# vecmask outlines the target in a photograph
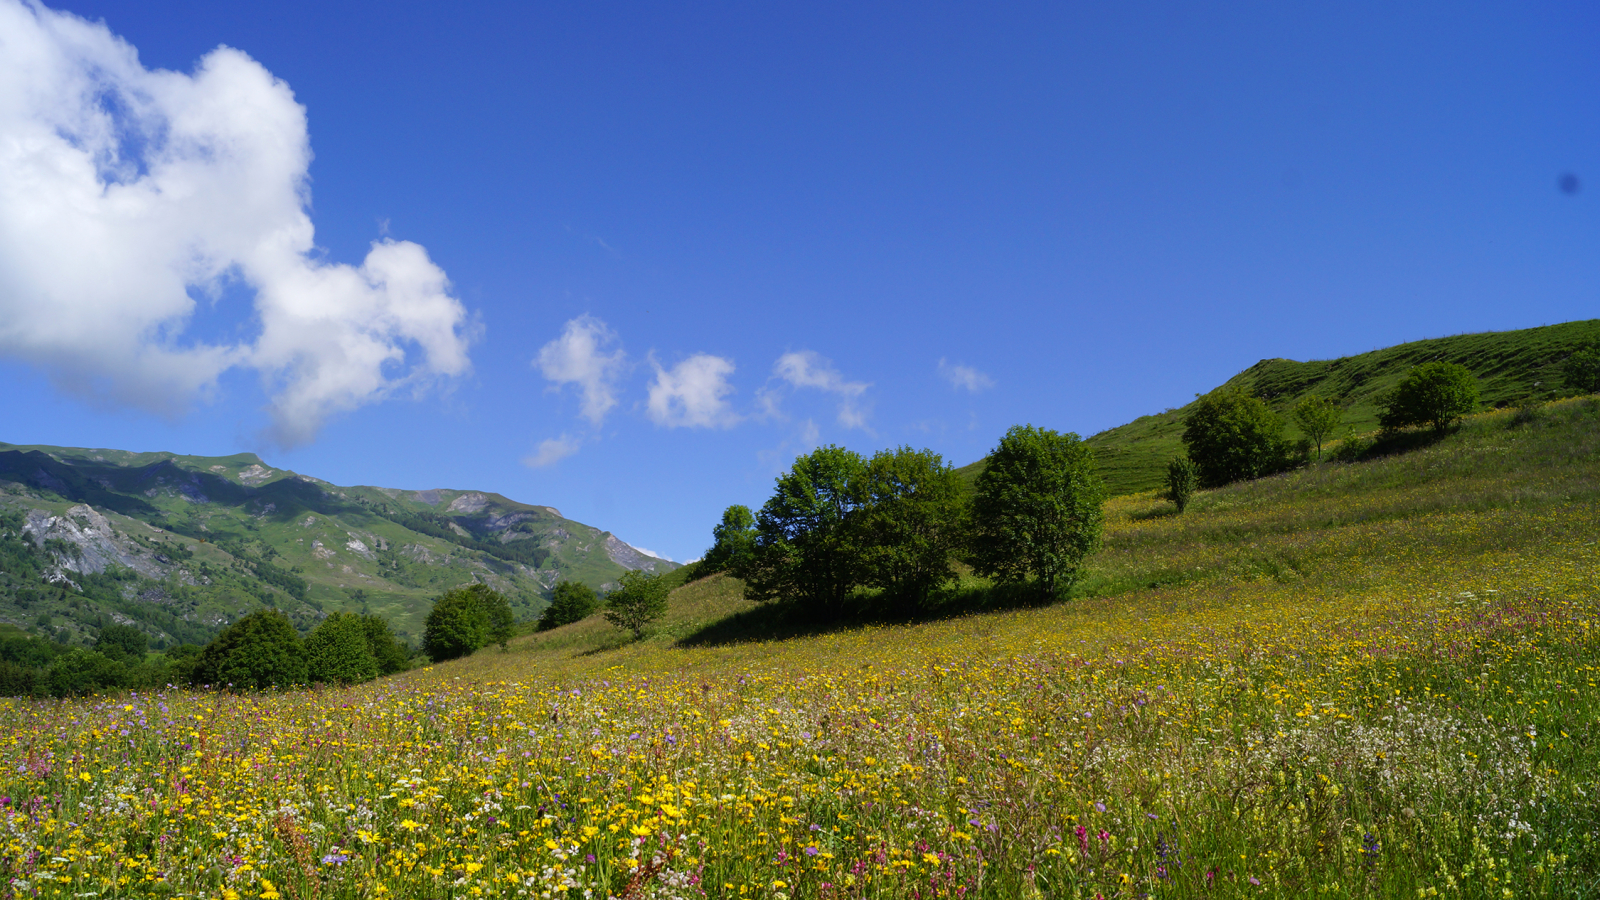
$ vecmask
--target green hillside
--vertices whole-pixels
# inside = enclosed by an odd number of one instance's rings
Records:
[[[1330,396],[1345,408],[1344,425],[1356,434],[1376,430],[1381,399],[1415,364],[1444,360],[1465,366],[1479,377],[1482,402],[1488,407],[1501,407],[1526,396],[1547,399],[1571,395],[1558,371],[1561,363],[1577,348],[1600,341],[1600,318],[1520,330],[1460,335],[1412,342],[1348,357],[1302,362],[1285,359],[1264,359],[1228,380],[1224,386],[1249,389],[1284,416],[1304,395]],[[1188,405],[1137,419],[1089,437],[1086,442],[1095,450],[1101,473],[1113,497],[1163,487],[1166,463],[1182,453],[1181,434]],[[982,459],[958,470],[970,481],[976,479],[983,466]],[[1290,435],[1299,437],[1291,422]]]
[[[630,569],[672,570],[676,564],[646,556],[602,529],[564,518],[554,508],[518,503],[497,494],[458,490],[409,491],[368,486],[344,487],[267,465],[253,453],[219,457],[0,444],[0,620],[64,640],[86,640],[103,618],[140,626],[157,646],[205,639],[219,627],[262,605],[279,607],[304,629],[335,611],[377,612],[415,642],[432,599],[450,587],[481,580],[507,595],[520,618],[538,614],[557,580],[571,579],[602,589]]]

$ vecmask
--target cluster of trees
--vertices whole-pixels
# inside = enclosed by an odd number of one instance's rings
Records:
[[[13,630],[0,636],[0,696],[72,696],[117,689],[153,689],[169,684],[190,684],[239,689],[261,689],[318,683],[349,685],[400,671],[408,667],[411,653],[380,617],[337,613],[326,618],[303,639],[282,611],[266,609],[247,615],[230,625],[205,647],[183,643],[156,657],[148,653],[148,636],[137,627],[111,622],[102,625],[93,647],[68,647]]]
[[[773,496],[755,513],[742,506],[729,507],[714,532],[715,544],[698,565],[697,576],[725,570],[746,581],[746,595],[761,601],[786,602],[817,618],[833,618],[858,609],[870,613],[894,613],[928,608],[939,590],[956,578],[959,561],[1004,584],[1032,583],[1042,597],[1054,598],[1077,578],[1083,558],[1099,545],[1104,491],[1088,447],[1074,434],[1018,425],[1003,436],[971,492],[936,452],[903,447],[866,458],[842,447],[825,446],[797,459],[790,471],[778,478]]]
[[[1324,443],[1339,429],[1344,412],[1330,397],[1306,396],[1290,412],[1305,439],[1298,448],[1285,437],[1285,421],[1262,400],[1243,390],[1222,388],[1198,398],[1185,418],[1183,436],[1186,455],[1168,466],[1167,495],[1182,512],[1197,487],[1213,488],[1286,470],[1308,459],[1313,449],[1320,461]],[[1384,397],[1378,423],[1389,435],[1408,428],[1427,427],[1440,435],[1478,407],[1478,381],[1468,368],[1450,362],[1430,362],[1412,368],[1398,386]]]

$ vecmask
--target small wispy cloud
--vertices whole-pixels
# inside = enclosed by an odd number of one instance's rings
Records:
[[[699,352],[667,370],[652,357],[650,361],[656,375],[648,390],[647,411],[653,422],[664,427],[694,427],[713,428],[730,427],[740,419],[730,408],[725,398],[734,390],[727,378],[736,370],[731,360]]]
[[[541,468],[549,466],[576,453],[580,447],[580,442],[566,435],[560,437],[544,440],[538,446],[533,453],[525,457],[522,462],[530,468]]]
[[[938,365],[938,373],[955,388],[973,393],[977,393],[995,386],[994,379],[971,366],[949,362],[944,358],[940,358]]]
[[[626,353],[619,348],[613,351],[608,349],[618,342],[618,337],[604,322],[586,313],[567,322],[561,335],[543,346],[534,362],[545,378],[558,386],[572,384],[578,387],[582,397],[582,415],[598,428],[606,415],[616,404],[616,382],[626,365]]]
[[[849,381],[833,366],[831,361],[812,351],[794,351],[781,355],[774,367],[774,376],[796,388],[812,388],[839,396],[838,422],[848,428],[865,428],[869,407],[864,398],[870,383]],[[778,415],[776,397],[770,392],[764,392],[758,399],[768,415]]]

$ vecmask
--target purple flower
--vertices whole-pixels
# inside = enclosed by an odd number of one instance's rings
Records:
[[[1096,802],[1094,805],[1095,809],[1100,812],[1106,812],[1107,808],[1103,802]]]
[[[340,853],[330,853],[321,858],[322,863],[326,865],[338,865],[348,861],[350,857],[346,854]]]

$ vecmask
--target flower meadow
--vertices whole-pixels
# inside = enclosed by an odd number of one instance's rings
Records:
[[[1292,511],[1270,485],[1201,496],[1194,515],[1157,517],[1151,497],[1113,501],[1101,569],[1106,578],[1138,581],[1137,566],[1191,577],[1056,605],[910,625],[858,627],[782,641],[689,645],[664,637],[621,648],[563,642],[559,631],[358,687],[253,695],[170,690],[73,701],[0,700],[0,895],[20,897],[176,897],[278,900],[348,897],[739,898],[1583,897],[1600,895],[1600,504],[1561,466],[1520,474],[1472,453],[1404,463],[1434,477],[1458,463],[1485,474],[1451,501],[1391,472],[1364,486],[1321,474]],[[738,585],[721,576],[680,590],[679,604]]]

